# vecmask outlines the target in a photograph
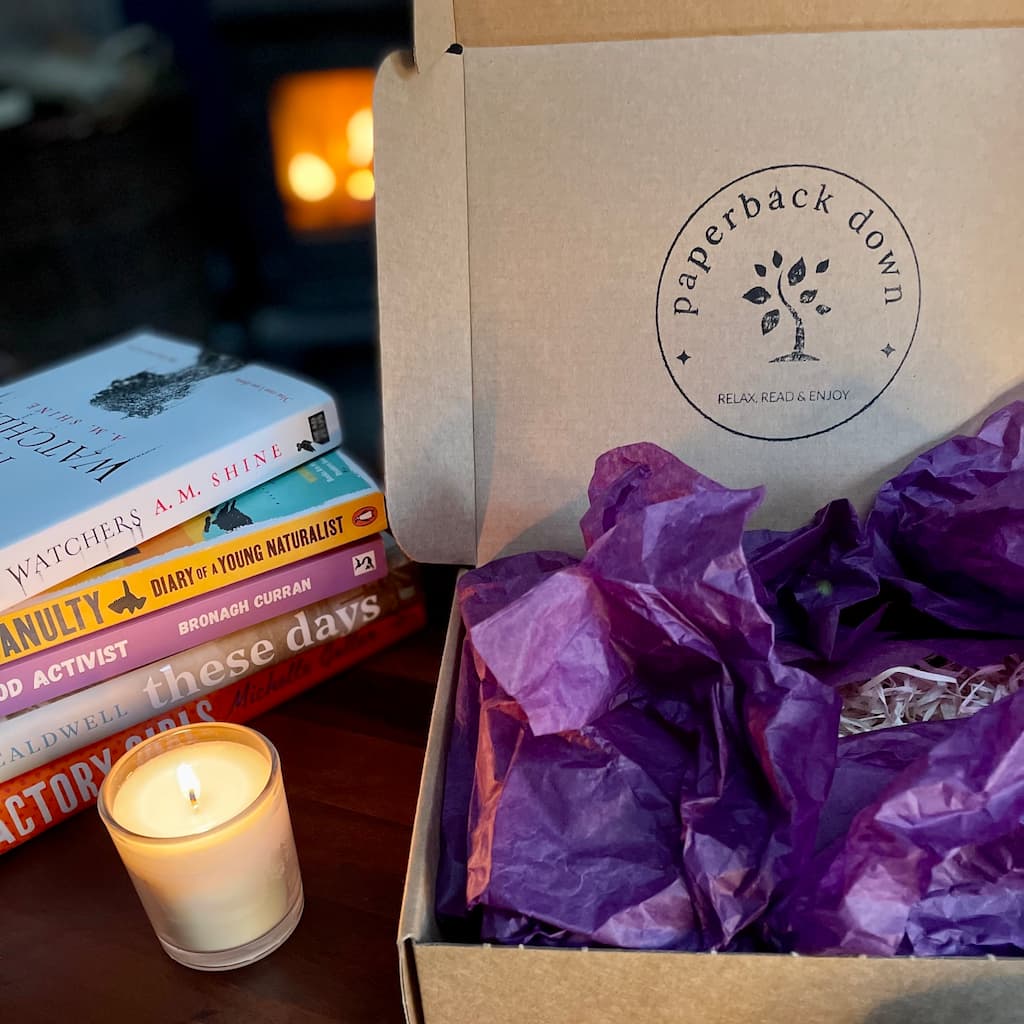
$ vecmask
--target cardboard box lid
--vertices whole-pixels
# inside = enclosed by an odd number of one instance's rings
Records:
[[[1018,285],[1024,276],[1024,207],[1018,190],[1024,157],[1024,30],[983,28],[665,39],[509,47],[468,45],[417,70],[408,56],[394,55],[380,70],[375,101],[379,299],[386,480],[390,519],[399,542],[415,560],[471,564],[527,548],[580,548],[578,523],[595,457],[617,444],[652,440],[729,486],[768,485],[757,525],[795,527],[833,496],[850,496],[862,506],[891,473],[943,436],[966,428],[1023,389]],[[505,41],[497,26],[521,24],[491,2],[451,6],[417,3],[417,40]],[[982,1],[958,18],[973,23],[1024,22],[1024,3]],[[943,24],[956,19],[953,4],[906,2],[899,17]],[[625,7],[565,3],[552,8],[547,25],[573,10],[623,15]],[[841,7],[817,2],[799,7],[820,19]],[[884,6],[871,2],[857,9],[882,21]],[[704,9],[676,4],[673,16]]]
[[[742,34],[912,28],[997,27],[1018,23],[1022,9],[1018,0],[905,0],[799,0],[644,0],[417,0],[414,6],[414,36],[418,64],[423,68],[455,43],[465,47],[502,46]]]

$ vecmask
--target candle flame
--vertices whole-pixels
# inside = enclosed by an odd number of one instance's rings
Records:
[[[186,763],[178,766],[177,771],[177,780],[183,796],[187,797],[192,808],[197,806],[201,788],[199,780],[191,765]]]

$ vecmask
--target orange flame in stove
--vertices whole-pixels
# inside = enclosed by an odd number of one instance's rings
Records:
[[[276,181],[290,226],[296,231],[318,231],[349,228],[371,222],[374,200],[372,95],[374,76],[371,69],[347,69],[296,74],[281,79],[273,90],[269,112]]]

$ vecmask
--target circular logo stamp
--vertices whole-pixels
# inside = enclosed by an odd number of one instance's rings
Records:
[[[736,179],[705,200],[685,221],[667,254],[657,288],[657,333],[664,363],[676,387],[693,408],[720,427],[742,436],[771,441],[797,440],[832,430],[859,415],[883,393],[905,362],[916,333],[920,309],[920,272],[913,244],[898,214],[876,191],[850,175],[820,166],[792,164],[762,169]]]

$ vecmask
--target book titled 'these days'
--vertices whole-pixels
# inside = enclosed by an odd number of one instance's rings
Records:
[[[323,389],[286,373],[152,333],[139,333],[0,388],[0,492],[7,498],[0,530],[0,610],[73,577],[208,509],[339,445],[341,437],[335,400]]]

